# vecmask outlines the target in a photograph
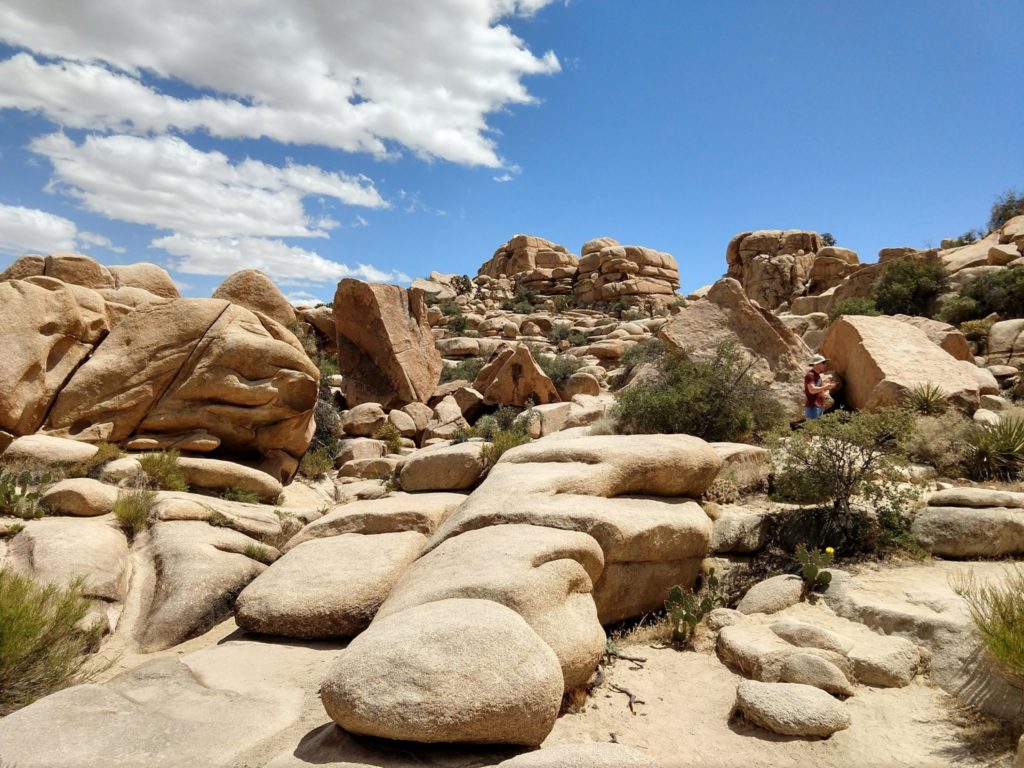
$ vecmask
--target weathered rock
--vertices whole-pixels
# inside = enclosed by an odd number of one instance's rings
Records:
[[[741,613],[748,614],[762,613],[769,614],[775,613],[797,603],[801,599],[803,588],[802,578],[792,575],[780,575],[766,579],[750,588],[736,607]]]
[[[833,695],[850,696],[854,695],[854,689],[844,672],[831,662],[818,656],[810,654],[797,653],[786,659],[781,668],[779,682],[786,683],[794,683],[813,686]]]
[[[43,276],[54,278],[63,282],[93,289],[114,288],[115,284],[112,276],[106,267],[86,256],[74,253],[66,254],[50,254],[45,259]]]
[[[344,434],[365,437],[371,437],[382,426],[387,422],[387,416],[379,403],[367,402],[355,406],[343,413],[340,419],[340,429]]]
[[[258,539],[278,536],[282,529],[280,510],[273,506],[245,503],[195,493],[159,491],[150,512],[152,519],[164,521],[201,521],[226,527]]]
[[[344,378],[344,393],[350,406],[368,402],[379,403],[389,410],[414,402],[426,402],[438,383],[442,365],[428,321],[422,291],[414,289],[408,291],[398,286],[371,284],[346,278],[339,283],[333,304],[338,346],[339,367]]]
[[[259,545],[254,539],[229,529],[211,527],[203,522],[157,522],[150,530],[149,540],[144,547],[144,567],[133,577],[140,580],[140,603],[137,615],[130,617],[131,633],[142,652],[152,652],[173,646],[202,633],[231,615],[235,597],[251,581],[266,569],[265,565],[244,555],[247,546]]]
[[[14,439],[4,453],[4,458],[7,462],[54,468],[65,467],[91,459],[99,449],[91,444],[69,439],[44,435],[27,435]]]
[[[728,276],[739,281],[746,295],[765,309],[774,309],[802,294],[810,281],[816,253],[822,248],[821,240],[816,232],[793,230],[761,230],[741,233],[732,238],[727,248]]]
[[[567,401],[572,400],[574,396],[581,394],[585,395],[596,396],[600,394],[601,390],[601,386],[599,381],[594,375],[584,372],[577,372],[572,374],[559,392],[562,399]]]
[[[920,664],[920,653],[915,644],[906,638],[877,636],[868,642],[857,643],[849,652],[848,657],[853,664],[854,672],[857,680],[864,684],[879,687],[902,687],[907,685],[914,679]]]
[[[263,273],[255,269],[246,269],[229,275],[214,292],[212,298],[225,300],[255,312],[260,312],[283,326],[287,326],[295,321],[295,312],[276,285]]]
[[[599,302],[619,302],[643,308],[652,313],[655,308],[671,303],[679,283],[678,265],[670,254],[634,245],[623,246],[608,237],[598,241],[590,241],[586,244],[591,250],[579,261],[577,278],[572,288],[578,304],[584,305]],[[603,243],[599,250],[592,250]]]
[[[43,276],[45,267],[45,257],[37,255],[22,255],[0,273],[0,282],[6,281],[21,280],[36,276]]]
[[[817,648],[845,655],[849,653],[854,645],[853,641],[834,632],[810,623],[789,618],[784,618],[770,624],[771,630],[782,639],[795,646],[809,648]]]
[[[485,464],[481,456],[482,443],[468,442],[455,445],[433,446],[419,450],[406,458],[402,465],[399,479],[402,489],[407,492],[461,490],[470,489],[478,483],[485,469]]]
[[[659,332],[660,338],[673,349],[686,351],[701,357],[710,356],[721,343],[734,339],[738,341],[742,352],[752,363],[749,373],[771,388],[774,395],[794,414],[802,413],[804,399],[802,381],[810,351],[800,338],[773,314],[752,304],[747,298],[738,282],[730,278],[723,278],[714,284],[704,299],[689,303],[676,314]]]
[[[972,410],[978,406],[980,394],[998,394],[998,386],[991,374],[971,363],[955,359],[929,339],[923,331],[888,317],[844,316],[831,325],[822,344],[822,353],[845,382],[844,392],[850,404],[859,410],[871,410],[882,406],[898,404],[907,393],[917,386],[930,385],[940,386],[948,399]]]
[[[349,534],[307,541],[293,548],[242,590],[235,603],[235,615],[238,626],[253,632],[306,639],[340,638],[354,636],[366,628],[402,573],[419,553],[427,538],[421,533],[405,532],[368,536]]]
[[[513,347],[499,348],[480,371],[472,387],[482,394],[486,403],[490,404],[524,406],[529,399],[536,405],[561,401],[557,391],[551,380],[534,360],[529,348],[524,345]]]
[[[59,481],[45,490],[40,499],[40,505],[46,509],[49,514],[88,517],[103,515],[111,512],[118,496],[118,488],[90,478],[73,478]]]
[[[328,714],[348,732],[392,739],[428,742],[504,743],[537,746],[553,728],[563,693],[563,681],[556,653],[514,611],[489,600],[453,599],[427,603],[376,621],[349,644],[321,687],[321,697]],[[438,662],[458,659],[458,665]]]
[[[605,649],[606,638],[598,619],[591,591],[603,568],[603,555],[596,541],[586,534],[527,525],[499,525],[468,532],[450,539],[416,561],[402,576],[379,611],[381,619],[404,612],[415,606],[452,598],[468,598],[492,600],[516,611],[555,652],[560,661],[566,691],[585,683],[593,673]],[[501,559],[493,558],[496,551],[501,553]]]
[[[422,493],[413,495],[404,493],[394,493],[384,498],[355,501],[338,506],[323,516],[309,524],[293,537],[284,548],[286,552],[303,542],[312,539],[339,535],[348,533],[379,534],[406,531],[414,531],[429,535],[466,499],[465,495],[450,493]]]
[[[222,491],[234,488],[257,494],[261,500],[271,503],[275,502],[283,490],[281,483],[275,478],[259,470],[232,462],[208,458],[182,457],[177,462],[191,487],[217,491]]]
[[[972,363],[974,362],[974,355],[963,333],[953,326],[936,320],[922,317],[902,315],[894,315],[893,318],[918,328],[923,331],[931,341],[939,346],[955,358]]]
[[[269,460],[281,455],[292,458],[292,472],[308,446],[313,430],[312,411],[316,401],[318,373],[292,334],[279,325],[248,310],[219,300],[181,299],[129,314],[109,335],[60,392],[47,419],[48,432],[81,439],[123,441],[135,434],[187,434],[204,431],[221,440],[220,452],[260,455]]]
[[[990,328],[987,341],[987,365],[993,365],[999,364],[1017,367],[1024,362],[1024,319],[1013,319],[996,322]]]
[[[925,508],[916,515],[913,524],[913,532],[916,542],[927,551],[937,556],[957,558],[1000,557],[1024,552],[1024,509],[1018,508],[959,506],[935,506],[939,502],[933,498]]]
[[[127,288],[137,288],[159,297],[169,299],[175,299],[180,298],[180,293],[167,271],[157,265],[145,262],[128,265],[112,265],[107,268],[114,279],[116,289]]]
[[[447,440],[452,438],[456,431],[468,429],[469,425],[463,416],[462,411],[454,397],[449,395],[443,398],[434,408],[430,419],[423,429],[423,441],[437,438]]]
[[[843,705],[827,693],[812,686],[789,683],[764,683],[756,681],[743,681],[737,688],[736,708],[751,722],[774,733],[790,736],[827,738],[837,731],[848,728],[851,724],[849,712]]]

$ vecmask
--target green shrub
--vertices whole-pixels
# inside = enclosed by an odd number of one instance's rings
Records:
[[[67,469],[65,473],[67,477],[77,478],[82,477],[95,477],[104,465],[123,456],[123,451],[117,446],[107,442],[101,442],[96,445],[97,451],[91,458],[74,464]]]
[[[49,584],[41,584],[6,569],[0,569],[0,718],[42,697],[68,686],[88,680],[86,654],[96,645],[101,635],[99,624],[84,630],[79,627],[90,611],[90,601],[84,597],[84,580],[76,580],[66,587]]]
[[[549,334],[549,339],[556,344],[563,340],[568,340],[572,332],[572,324],[565,322],[552,324],[551,332]]]
[[[938,415],[943,413],[949,408],[945,392],[941,386],[935,384],[927,383],[917,385],[906,393],[904,400],[905,406],[916,413],[924,415]]]
[[[583,361],[571,355],[550,355],[534,350],[533,355],[535,360],[544,373],[549,377],[556,388],[560,389],[566,385],[570,377],[585,365]]]
[[[223,491],[222,496],[224,499],[241,503],[256,504],[260,503],[261,499],[258,493],[236,486],[232,486]]]
[[[462,314],[461,306],[454,299],[444,299],[439,302],[437,306],[445,316],[450,318]]]
[[[913,432],[913,414],[901,409],[884,409],[874,413],[832,412],[818,419],[806,422],[801,430],[776,443],[773,452],[777,467],[772,492],[775,499],[802,504],[831,504],[834,512],[850,516],[852,499],[856,494],[871,493],[880,485],[896,483],[900,480],[899,471],[905,462],[898,446]]]
[[[502,413],[504,406],[495,413],[495,420],[498,427],[490,436],[488,445],[484,445],[481,450],[481,457],[487,466],[493,466],[506,451],[523,444],[530,442],[529,428],[533,420],[533,414],[531,408],[521,414],[510,408]],[[509,411],[513,414],[511,423],[504,427],[500,426],[506,421]],[[502,414],[500,419],[497,414]]]
[[[943,322],[955,325],[959,325],[978,317],[981,310],[976,300],[960,293],[946,298],[935,317]]]
[[[503,405],[498,408],[493,414],[498,430],[503,431],[508,431],[512,429],[521,411],[511,406]]]
[[[966,471],[972,451],[968,438],[974,426],[959,410],[951,409],[942,415],[917,417],[913,431],[904,437],[899,448],[911,462],[932,466],[943,476],[954,478],[963,476]]]
[[[673,586],[669,591],[664,605],[671,629],[673,642],[685,646],[691,643],[696,627],[715,608],[723,606],[725,601],[720,589],[719,580],[715,574],[715,569],[711,568],[706,577],[701,579],[695,590],[686,590],[679,586]]]
[[[461,311],[450,317],[446,329],[449,334],[453,336],[460,336],[464,335],[468,327],[468,320],[464,314]]]
[[[988,226],[989,231],[1001,229],[1008,221],[1018,215],[1024,214],[1024,193],[1007,190],[996,199],[990,211]]]
[[[575,306],[575,302],[573,296],[564,295],[560,295],[552,298],[550,301],[554,312],[560,314],[566,312]]]
[[[823,247],[831,247],[836,245],[836,241],[832,233],[828,232],[824,232],[819,235],[819,239]]]
[[[570,348],[588,346],[590,342],[589,338],[584,332],[577,330],[572,330],[567,339]]]
[[[809,550],[803,543],[796,548],[796,557],[800,567],[800,573],[803,583],[803,593],[805,597],[815,591],[825,591],[831,582],[832,574],[823,570],[833,563],[834,555],[834,549],[829,547],[823,552],[813,548]]]
[[[956,238],[951,238],[948,242],[948,247],[961,247],[975,243],[979,238],[984,236],[984,234],[973,228],[968,230],[963,234]]]
[[[337,455],[339,448],[339,441],[337,434],[340,427],[340,415],[329,394],[322,392],[316,403],[314,410],[315,431],[311,444],[312,448],[321,450],[332,458]]]
[[[987,341],[991,328],[995,322],[995,318],[982,318],[984,319],[970,320],[960,323],[959,328],[969,342],[973,342],[979,345],[979,349],[983,351],[987,348]]]
[[[321,382],[325,382],[328,377],[339,374],[340,370],[336,359],[332,356],[323,355],[319,355],[314,361],[319,371]]]
[[[112,510],[114,516],[118,524],[130,542],[138,535],[148,528],[151,521],[150,517],[152,507],[156,499],[156,494],[150,489],[127,489],[120,492]]]
[[[866,316],[877,316],[882,314],[876,306],[873,300],[869,298],[847,298],[836,303],[829,314],[829,323],[833,322],[840,317],[845,315]]]
[[[650,338],[634,345],[625,351],[620,359],[620,365],[630,371],[643,363],[660,363],[666,354],[666,348],[663,342],[657,338]]]
[[[1024,267],[1010,267],[1008,268],[982,274],[965,285],[959,294],[973,300],[978,307],[976,317],[981,317],[997,312],[1001,319],[1019,318],[1024,317]]]
[[[451,279],[450,284],[457,294],[462,295],[472,295],[474,288],[474,284],[471,279],[466,275],[457,275]]]
[[[611,412],[617,423],[617,429],[621,434],[648,433],[682,433],[694,435],[709,441],[739,441],[772,428],[782,420],[782,408],[765,387],[749,375],[749,368],[735,340],[719,344],[711,357],[697,360],[686,355],[663,354],[658,364],[659,376],[654,380],[636,382],[621,394]]]
[[[178,464],[179,453],[175,450],[146,454],[138,457],[142,469],[148,479],[148,484],[159,490],[178,491],[187,491],[189,487],[184,473]]]
[[[935,297],[948,290],[948,279],[942,265],[934,262],[907,260],[895,260],[885,264],[881,274],[873,289],[872,298],[877,308],[883,313],[889,315],[901,314],[921,316],[927,315],[930,304]]]
[[[391,454],[397,454],[401,452],[403,445],[401,434],[399,429],[390,422],[386,422],[376,429],[373,434],[373,438],[384,442],[388,453]]]
[[[303,523],[295,517],[280,510],[274,510],[275,514],[280,522],[280,529],[277,533],[264,536],[261,539],[262,543],[275,549],[280,550],[304,527]],[[330,506],[320,509],[321,514],[325,514],[330,510]]]
[[[463,359],[455,365],[447,365],[443,368],[440,379],[440,383],[447,383],[452,381],[463,380],[473,382],[486,362],[483,358],[475,357]]]
[[[1015,566],[1000,584],[979,582],[972,574],[961,575],[953,584],[955,591],[966,600],[971,617],[981,637],[981,643],[987,653],[1016,686],[1024,688],[1024,570],[1019,566]]]
[[[971,476],[977,480],[1013,480],[1019,478],[1024,470],[1024,417],[1016,416],[1007,416],[996,426],[975,424],[966,438],[972,450],[969,459],[969,468]]]
[[[490,441],[494,434],[499,428],[497,420],[495,416],[490,414],[485,414],[478,419],[473,427],[474,435]]]
[[[309,450],[305,453],[300,461],[299,472],[304,476],[310,479],[319,479],[327,475],[334,467],[334,457],[322,448],[314,448]]]
[[[246,545],[243,551],[244,556],[269,566],[276,559],[269,548],[262,544],[251,543]]]
[[[26,469],[16,472],[8,468],[0,467],[0,514],[10,515],[24,519],[35,519],[43,516],[44,512],[39,503],[42,494],[52,480],[52,476],[47,472],[36,472]]]
[[[476,432],[473,427],[468,428],[458,427],[452,434],[451,443],[456,445],[467,442],[476,436]]]

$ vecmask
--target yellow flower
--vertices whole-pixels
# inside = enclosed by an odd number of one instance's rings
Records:
[[[831,555],[834,554],[834,548],[831,547],[827,547],[825,551],[826,553]]]

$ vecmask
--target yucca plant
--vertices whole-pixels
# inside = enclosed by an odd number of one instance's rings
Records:
[[[1001,583],[981,583],[971,574],[962,576],[953,583],[954,590],[966,600],[971,617],[981,637],[982,645],[1008,678],[1018,686],[1024,688],[1024,571],[1017,565]]]
[[[948,404],[945,393],[941,386],[935,384],[928,383],[918,385],[909,391],[905,398],[905,405],[912,410],[923,415],[940,415],[948,409]]]
[[[977,425],[969,433],[967,438],[971,448],[970,467],[973,478],[977,480],[1012,480],[1020,477],[1024,469],[1024,418],[1016,417],[1004,418],[998,425]]]

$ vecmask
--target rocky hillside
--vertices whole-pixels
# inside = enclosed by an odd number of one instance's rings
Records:
[[[57,653],[67,673],[36,685],[57,664],[39,648],[0,665],[0,765],[35,766],[529,766],[1008,765],[1020,730],[1020,691],[981,644],[963,584],[1002,584],[1013,571],[993,558],[1024,557],[1024,449],[983,449],[1001,429],[1024,423],[1015,406],[1024,316],[961,317],[972,280],[1013,278],[1024,263],[1024,215],[975,242],[934,250],[884,249],[874,264],[812,232],[769,230],[740,233],[727,245],[724,278],[686,297],[679,296],[679,266],[670,254],[601,237],[583,244],[579,256],[546,239],[519,234],[499,246],[474,277],[433,273],[407,287],[342,280],[330,305],[292,307],[267,277],[252,269],[229,276],[209,299],[181,298],[165,271],[148,263],[107,268],[78,253],[22,257],[0,275],[0,558],[0,616],[52,616],[51,635],[25,633]],[[922,314],[884,313],[893,264],[935,266],[938,287],[921,299]],[[802,426],[804,373],[816,351],[828,356],[840,415]],[[822,491],[831,466],[799,459],[822,455],[853,459],[850,492]],[[71,607],[61,614],[49,607],[59,592]]]

